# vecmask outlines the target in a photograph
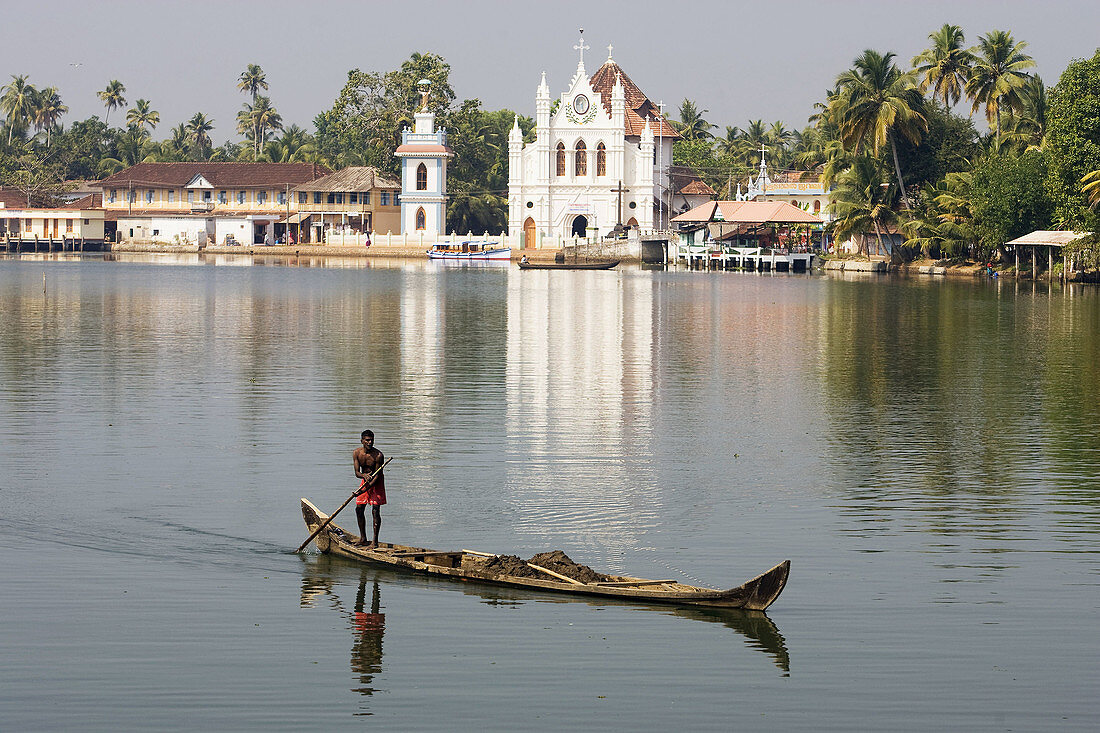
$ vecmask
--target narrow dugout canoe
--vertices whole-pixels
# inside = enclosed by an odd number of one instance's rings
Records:
[[[588,583],[562,580],[548,573],[545,579],[498,574],[487,567],[494,556],[467,550],[443,551],[386,543],[375,549],[368,549],[354,545],[356,538],[332,522],[312,540],[322,553],[331,553],[370,564],[402,569],[422,574],[546,591],[680,605],[758,610],[765,611],[778,597],[786,584],[791,562],[786,560],[734,589],[718,590],[688,585],[669,580],[654,580],[625,576],[604,576],[606,580]],[[311,534],[329,518],[303,497],[301,503],[303,518]]]
[[[555,262],[551,263],[547,262],[519,262],[518,267],[522,270],[609,270],[615,268],[621,260],[617,260],[605,262]]]

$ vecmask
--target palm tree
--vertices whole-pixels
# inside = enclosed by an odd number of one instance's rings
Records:
[[[1020,92],[1020,105],[1018,110],[1011,110],[1002,121],[1005,127],[1004,141],[1019,151],[1041,148],[1046,134],[1048,101],[1045,86],[1041,78],[1036,75],[1031,75]]]
[[[743,132],[741,138],[741,155],[745,166],[751,170],[759,164],[757,155],[770,141],[767,127],[761,119],[749,120],[749,125]]]
[[[294,124],[284,129],[280,137],[267,143],[264,150],[264,156],[268,161],[285,163],[294,162],[307,162],[317,156],[317,149],[311,138],[306,131]]]
[[[265,96],[259,96],[254,103],[250,105],[246,103],[242,111],[238,113],[238,130],[252,138],[253,144],[254,157],[259,158],[261,146],[265,140],[269,130],[277,130],[282,128],[282,117],[271,104],[269,98]]]
[[[972,101],[971,115],[984,105],[987,122],[995,125],[995,149],[999,149],[1001,133],[1001,109],[1018,110],[1021,104],[1021,92],[1030,75],[1025,70],[1035,67],[1034,59],[1022,52],[1028,45],[1024,42],[1016,42],[1008,31],[994,30],[984,36],[980,37],[973,69],[965,87],[966,94]]]
[[[127,112],[127,121],[129,125],[135,126],[144,129],[147,125],[151,131],[159,124],[160,118],[159,112],[151,110],[149,101],[144,99],[138,99],[135,103],[134,107]]]
[[[211,141],[208,133],[214,128],[213,121],[207,118],[204,113],[198,112],[187,123],[187,128],[188,139],[193,142],[198,151],[198,157],[204,159],[208,156],[208,151],[211,145]]]
[[[1100,208],[1100,170],[1096,170],[1087,174],[1081,179],[1082,187],[1082,192],[1086,194],[1091,207],[1096,208]]]
[[[237,87],[240,91],[245,92],[251,95],[254,105],[258,94],[261,89],[266,91],[269,87],[266,81],[266,76],[262,69],[259,65],[250,63],[239,77]]]
[[[41,130],[45,130],[47,136],[46,141],[47,148],[51,143],[51,133],[61,116],[68,112],[68,107],[63,104],[56,87],[48,87],[37,94],[34,117],[36,127]]]
[[[968,172],[948,173],[944,180],[935,186],[927,186],[923,192],[928,208],[924,213],[916,213],[901,225],[907,236],[906,244],[913,247],[919,247],[926,256],[941,254],[956,256],[968,250],[977,239],[970,201],[972,175]]]
[[[103,91],[97,92],[97,96],[104,102],[107,112],[104,122],[106,123],[109,119],[109,115],[112,109],[124,107],[126,103],[124,96],[126,89],[124,85],[117,80],[111,80]]]
[[[873,228],[881,248],[886,249],[882,237],[882,229],[898,220],[894,208],[898,190],[894,183],[886,181],[876,160],[870,155],[862,155],[856,158],[851,168],[839,176],[828,206],[834,217],[830,225],[838,243],[846,236],[858,237],[860,254],[866,254],[866,233]]]
[[[898,182],[905,208],[911,208],[906,192],[895,141],[895,132],[917,145],[929,125],[921,112],[923,99],[911,75],[902,73],[893,61],[895,55],[892,51],[884,54],[868,49],[853,61],[854,68],[838,76],[837,84],[841,92],[834,100],[840,125],[840,137],[846,148],[858,154],[863,143],[869,142],[876,155],[884,144],[888,143],[891,149]]]
[[[707,139],[712,137],[710,129],[716,126],[705,120],[702,115],[710,111],[705,109],[699,110],[694,102],[685,98],[680,107],[680,132],[684,139],[691,140]]]
[[[965,37],[961,27],[945,23],[939,30],[929,35],[932,45],[914,58],[912,64],[920,79],[920,91],[925,94],[931,87],[933,99],[941,99],[949,109],[961,99],[975,59],[971,50],[964,48]]]
[[[0,106],[6,115],[8,130],[8,145],[11,144],[13,131],[18,127],[22,129],[32,117],[36,106],[37,92],[33,85],[27,84],[27,75],[12,75],[12,81],[2,89],[3,94],[0,98]]]

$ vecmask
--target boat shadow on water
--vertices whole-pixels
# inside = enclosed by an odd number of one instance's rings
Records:
[[[463,593],[489,605],[517,606],[531,602],[554,603],[581,603],[598,608],[631,608],[673,617],[721,624],[742,636],[749,647],[767,654],[786,677],[790,675],[790,660],[785,638],[765,612],[740,609],[650,604],[600,597],[572,596],[565,597],[552,593],[470,583],[457,584],[445,579],[413,574],[383,567],[365,566],[353,560],[333,555],[303,555],[300,605],[303,609],[326,605],[348,618],[355,635],[350,666],[362,685],[356,690],[367,696],[376,691],[371,682],[382,669],[382,638],[384,633],[385,615],[380,613],[382,589],[387,586],[410,587]],[[357,582],[358,586],[354,602],[350,608],[343,601],[336,588]]]

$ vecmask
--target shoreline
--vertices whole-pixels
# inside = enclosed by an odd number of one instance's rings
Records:
[[[300,245],[263,245],[241,246],[211,245],[201,248],[197,245],[175,245],[129,242],[105,244],[102,251],[112,253],[172,254],[203,254],[255,256],[298,257],[339,257],[413,259],[428,260],[426,249],[421,246],[406,247],[398,246],[372,245],[368,247],[312,244]],[[544,249],[512,250],[510,260],[517,263],[524,255],[533,262],[552,263],[563,250],[548,248]],[[639,263],[641,258],[627,255],[617,255],[623,263]]]

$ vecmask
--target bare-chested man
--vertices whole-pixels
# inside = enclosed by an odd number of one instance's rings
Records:
[[[356,493],[356,514],[361,537],[356,544],[370,548],[378,546],[378,537],[381,524],[380,506],[386,503],[384,471],[380,471],[373,479],[370,475],[384,464],[384,455],[374,447],[374,433],[369,430],[364,430],[361,435],[361,447],[354,450],[353,457],[353,465],[356,477],[362,480],[360,488]],[[367,504],[371,505],[373,520],[373,541],[367,542],[365,519],[365,512]]]

